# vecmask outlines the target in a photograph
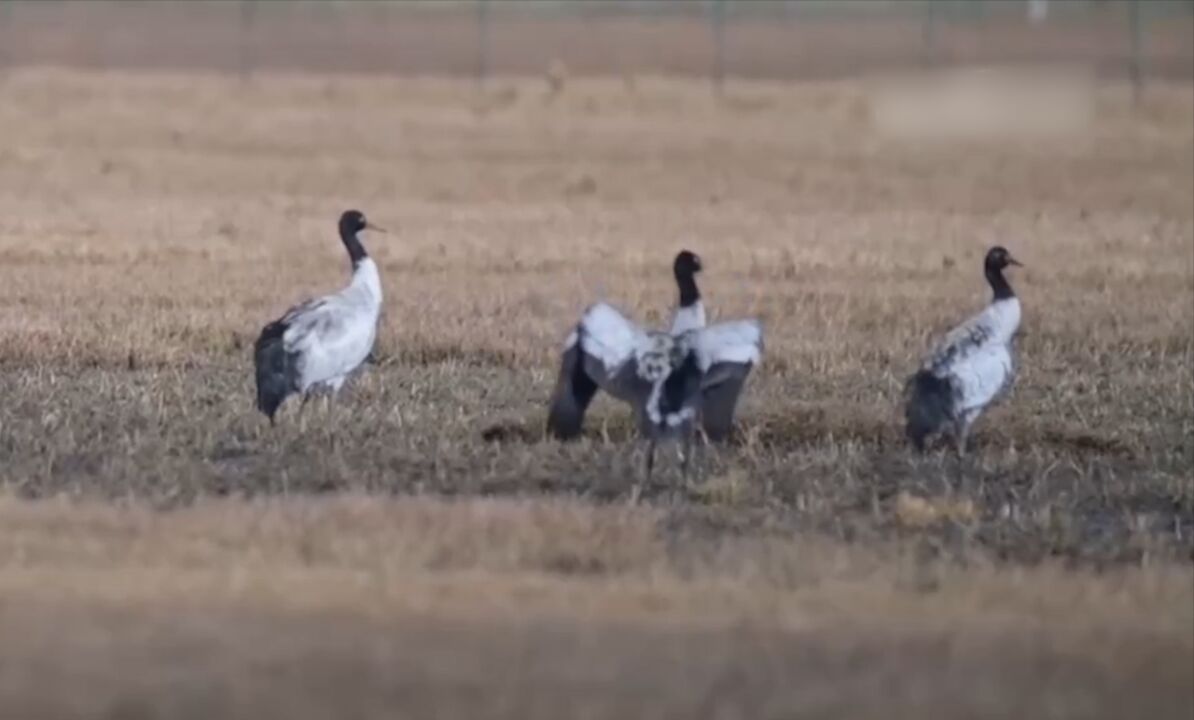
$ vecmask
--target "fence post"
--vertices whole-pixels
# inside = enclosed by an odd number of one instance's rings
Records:
[[[256,17],[256,0],[240,0],[240,35],[239,72],[242,82],[248,80],[254,69],[255,60],[253,50],[253,31]]]
[[[487,77],[489,73],[490,56],[490,15],[489,0],[476,0],[477,39],[475,79],[476,89],[478,93],[484,92]]]
[[[925,0],[925,11],[922,30],[922,38],[924,62],[929,65],[935,60],[937,40],[937,0]]]
[[[1137,0],[1130,0],[1129,5],[1130,50],[1129,69],[1129,74],[1132,87],[1134,105],[1139,105],[1142,98],[1143,88],[1143,64],[1142,51],[1143,39],[1142,35],[1141,10],[1142,3]]]
[[[9,6],[9,0],[0,0],[0,75],[4,72],[9,62],[8,36]]]
[[[711,0],[710,20],[714,54],[712,72],[715,92],[720,95],[723,91],[725,75],[725,13],[724,0]]]

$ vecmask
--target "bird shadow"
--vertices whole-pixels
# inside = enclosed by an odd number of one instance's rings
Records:
[[[903,444],[903,437],[896,425],[882,417],[868,416],[860,411],[813,406],[791,408],[783,412],[748,417],[738,421],[726,442],[732,447],[749,446],[762,446],[782,450],[795,450],[829,444],[852,443],[887,449]]]
[[[502,419],[486,425],[480,432],[481,439],[488,443],[497,443],[534,445],[555,440],[546,432],[546,415],[535,415],[530,417]],[[578,440],[587,440],[594,443],[621,444],[636,440],[639,436],[635,424],[629,419],[612,417],[596,419],[588,423]]]
[[[481,430],[480,437],[485,443],[516,444],[531,445],[541,443],[545,438],[545,430],[541,423],[537,424],[527,420],[501,420],[488,425]]]
[[[910,449],[901,423],[880,413],[868,414],[865,409],[807,406],[790,408],[782,412],[749,415],[738,419],[729,435],[716,444],[730,449],[763,448],[784,452],[847,444],[869,448],[884,453]],[[1020,447],[1044,446],[1054,451],[1080,455],[1101,455],[1129,459],[1137,457],[1137,451],[1122,440],[1086,431],[1077,432],[1065,429],[1025,430],[985,432],[971,437],[967,445],[967,453],[1008,445]],[[481,429],[480,437],[485,443],[536,445],[555,441],[547,434],[545,416],[538,414],[521,418],[506,418],[490,423]],[[596,444],[624,445],[641,439],[638,429],[631,416],[593,417],[577,439]],[[926,454],[953,452],[953,443],[947,436],[933,438]]]
[[[761,446],[781,450],[793,450],[831,443],[852,442],[887,448],[902,443],[902,436],[893,425],[858,414],[833,413],[822,408],[803,408],[786,412],[739,419],[727,437],[715,444],[731,448],[756,447]],[[502,419],[486,425],[480,432],[481,439],[488,443],[519,444],[532,445],[553,441],[547,433],[545,416],[536,415],[531,417]],[[639,431],[632,417],[615,416],[592,418],[577,439],[600,444],[626,444],[640,439]]]
[[[1135,450],[1127,444],[1116,438],[1101,436],[1092,432],[1082,431],[1074,432],[1055,429],[1044,430],[1039,437],[1040,441],[1056,450],[1073,453],[1077,455],[1103,455],[1112,456],[1124,459],[1135,459],[1137,454]]]

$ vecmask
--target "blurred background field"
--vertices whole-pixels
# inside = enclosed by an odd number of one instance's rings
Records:
[[[1138,72],[1151,76],[1188,78],[1191,74],[1194,13],[1188,0],[842,0],[413,0],[398,2],[334,0],[195,2],[27,2],[7,0],[0,7],[3,58],[14,63],[63,64],[93,68],[163,68],[241,72],[276,70],[454,76],[541,74],[552,64],[582,75],[638,75],[729,76],[769,79],[820,79],[935,64],[1078,63],[1113,77]]]
[[[1189,717],[1194,701],[1194,377],[1194,4],[1102,2],[997,2],[749,3],[0,3],[0,716],[9,717],[1079,717]],[[767,330],[767,358],[748,383],[736,441],[711,455],[703,484],[673,503],[656,487],[639,508],[624,505],[640,459],[624,408],[599,400],[584,440],[563,446],[541,437],[559,344],[587,302],[604,296],[646,323],[662,324],[674,301],[669,259],[683,246],[703,256],[702,288],[715,317],[760,316]],[[304,432],[287,412],[273,432],[253,409],[250,349],[260,326],[299,299],[339,287],[347,270],[333,222],[349,206],[392,231],[365,240],[382,268],[386,297],[375,362]],[[978,422],[973,457],[913,456],[901,442],[899,394],[931,337],[988,300],[978,264],[990,244],[1004,243],[1028,266],[1012,278],[1025,304],[1020,381],[1011,399]]]

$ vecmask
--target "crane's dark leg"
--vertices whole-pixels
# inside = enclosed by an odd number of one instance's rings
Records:
[[[971,411],[966,411],[959,415],[955,422],[954,437],[956,444],[957,453],[960,458],[966,456],[966,447],[970,429],[977,415]]]
[[[303,412],[311,398],[311,391],[306,391],[303,395],[302,401],[301,401],[298,413],[299,426],[300,432],[305,433],[306,431],[306,416]]]
[[[649,438],[647,442],[644,473],[642,477],[636,480],[631,489],[631,494],[629,500],[629,504],[636,505],[641,495],[642,489],[644,485],[649,485],[651,480],[654,464],[655,442],[654,438]]]
[[[338,417],[341,412],[339,394],[342,388],[346,384],[347,376],[341,376],[328,382],[325,404],[325,423],[329,433],[329,447],[334,452],[338,443],[339,427]]]
[[[656,442],[655,438],[648,439],[645,463],[644,484],[650,485],[652,478],[655,458]]]
[[[690,469],[692,465],[692,458],[694,451],[694,432],[690,427],[685,433],[682,441],[681,474],[681,486],[679,496],[682,498],[689,487],[690,479]],[[674,502],[677,496],[673,496]]]
[[[637,505],[641,494],[641,483],[636,480],[632,486],[630,496],[628,502],[631,506]]]
[[[334,452],[336,447],[337,426],[332,417],[335,410],[334,403],[337,386],[334,385],[327,390],[324,398],[323,423],[328,433],[328,443],[329,451]]]
[[[691,463],[691,458],[693,446],[691,435],[686,435],[682,444],[681,469],[681,477],[687,484]]]
[[[649,484],[651,482],[653,471],[656,446],[656,440],[652,438],[648,441],[645,472],[645,482]]]

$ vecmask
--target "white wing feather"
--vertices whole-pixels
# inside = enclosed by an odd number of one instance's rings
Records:
[[[760,361],[763,348],[762,328],[757,320],[740,320],[714,324],[693,332],[692,338],[697,354],[698,363],[702,372],[706,372],[715,364],[725,362],[747,364],[756,364]]]
[[[585,311],[580,323],[582,330],[580,339],[582,351],[601,361],[608,374],[613,375],[633,354],[636,348],[648,342],[648,337],[646,332],[607,303],[598,303],[591,306]]]
[[[988,347],[1009,344],[1017,329],[1020,319],[1020,305],[1017,298],[995,302],[948,332],[936,346],[923,363],[923,368],[938,374],[948,373],[953,366],[966,361],[971,354],[982,352]]]
[[[286,316],[288,326],[282,338],[286,350],[297,354],[300,384],[303,391],[313,385],[342,378],[363,363],[372,348],[376,333],[377,314],[337,295],[333,295],[295,307]]]
[[[938,377],[951,379],[959,394],[957,410],[961,412],[981,409],[999,397],[1013,383],[1015,372],[1011,343],[1020,323],[1021,309],[1017,298],[1010,298],[995,302],[948,333],[921,366]]]
[[[998,397],[1009,385],[1014,373],[1013,360],[1006,344],[988,346],[970,354],[964,362],[957,364],[949,374],[958,381],[954,385],[960,389],[959,410],[966,411],[983,408]]]

